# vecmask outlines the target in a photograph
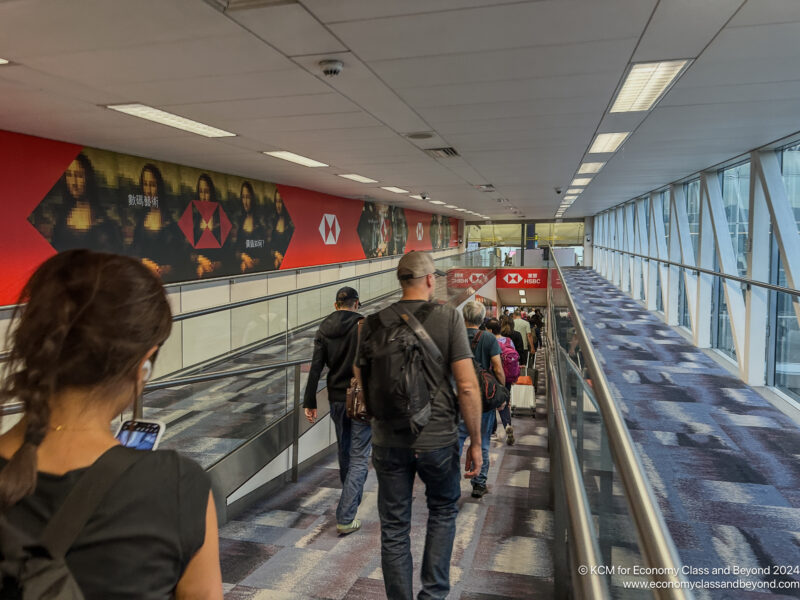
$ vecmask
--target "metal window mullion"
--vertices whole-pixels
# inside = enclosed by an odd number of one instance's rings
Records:
[[[696,266],[694,250],[691,238],[691,234],[688,220],[686,196],[682,185],[673,185],[671,212],[675,214],[676,231],[680,249],[681,262],[686,265]],[[694,336],[697,320],[697,279],[691,271],[684,269],[683,275],[684,279],[684,286],[689,312],[691,328]]]
[[[650,260],[648,270],[648,278],[646,284],[646,303],[648,310],[657,311],[658,276],[659,262]],[[654,207],[655,203],[656,194],[651,193],[649,196],[649,208],[647,217],[650,224],[649,229],[649,238],[647,255],[654,258],[659,258],[658,247],[658,243],[655,224],[656,220]],[[659,213],[658,218],[662,220],[662,235],[663,233],[663,217]]]
[[[649,245],[647,223],[649,216],[645,209],[645,200],[641,199],[636,202],[637,208],[637,220],[638,234],[641,254],[649,256]],[[642,260],[642,282],[637,284],[641,287],[643,295],[642,299],[647,306],[649,273],[651,265],[649,261]]]
[[[642,295],[642,259],[638,256],[633,256],[633,277],[631,285],[633,298],[639,300],[643,300]],[[638,227],[638,205],[635,200],[632,204],[632,211],[633,243],[634,253],[642,255],[641,240]]]
[[[679,294],[679,283],[680,271],[678,267],[674,265],[668,265],[667,268],[668,273],[667,284],[668,291],[667,296],[667,302],[665,306],[665,319],[668,325],[679,325],[678,311]],[[668,259],[675,262],[680,262],[680,244],[678,239],[676,219],[674,211],[671,206],[672,202],[672,188],[668,193],[668,202],[670,203],[669,236],[669,241],[667,245]]]
[[[615,248],[619,250],[623,250],[623,222],[621,209],[618,206],[614,211]],[[621,280],[622,254],[618,252],[616,252],[614,260],[614,274],[613,283],[620,288]]]
[[[800,284],[800,235],[793,212],[789,202],[777,157],[775,153],[771,151],[754,153],[758,162],[757,172],[762,182],[762,188],[766,202],[773,224],[773,231],[777,240],[784,270],[787,280],[787,287],[797,289]],[[793,307],[800,323],[800,301],[794,296]]]
[[[652,221],[651,230],[654,236],[654,248],[656,257],[662,259],[668,259],[667,252],[665,232],[663,220],[663,207],[662,196],[659,192],[651,195],[651,217]],[[661,279],[660,291],[662,296],[662,303],[665,315],[667,314],[669,301],[668,296],[669,289],[668,272],[668,267],[659,261],[657,269]]]
[[[632,264],[630,255],[622,255],[621,288],[623,292],[630,292],[631,286],[631,276]],[[628,204],[622,206],[623,232],[623,249],[630,252],[631,239],[632,237],[629,222],[630,210]]]
[[[709,211],[720,268],[723,273],[734,275],[739,275],[735,253],[730,234],[730,230],[724,207],[719,179],[716,173],[705,172],[702,177],[702,185],[706,190],[706,201]],[[744,343],[745,303],[740,284],[735,281],[726,279],[721,283],[724,291],[737,358],[741,374],[744,380],[744,360],[745,352]]]

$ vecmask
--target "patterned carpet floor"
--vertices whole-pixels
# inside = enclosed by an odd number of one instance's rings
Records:
[[[641,457],[684,565],[700,569],[721,567],[768,568],[769,574],[744,577],[755,582],[800,582],[800,427],[639,304],[591,269],[565,269],[565,282],[574,298]],[[695,590],[695,598],[800,598],[799,588],[791,590],[727,591]],[[715,581],[742,579],[733,574],[714,576]],[[710,577],[689,575],[687,579],[697,581]]]
[[[384,599],[385,595],[380,564],[380,526],[377,511],[377,482],[371,466],[358,518],[364,523],[361,531],[342,538],[336,534],[335,508],[341,489],[335,455],[307,471],[297,484],[291,484],[220,529],[220,545],[226,600]],[[543,599],[553,598],[551,553],[552,521],[546,422],[541,404],[537,420],[525,415],[514,419],[517,443],[509,447],[501,440],[493,440],[488,484],[491,492],[479,500],[471,498],[469,481],[463,481],[455,544],[451,565],[451,598],[466,600]],[[411,543],[414,559],[417,591],[427,515],[423,485],[417,480],[414,495]]]

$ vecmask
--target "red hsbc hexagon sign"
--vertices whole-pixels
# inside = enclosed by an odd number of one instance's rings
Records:
[[[547,288],[547,269],[497,269],[497,288],[512,289]]]

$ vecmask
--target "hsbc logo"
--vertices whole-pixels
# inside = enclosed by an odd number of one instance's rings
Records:
[[[504,276],[504,281],[509,284],[513,285],[521,283],[523,278],[519,273],[509,273]]]
[[[474,273],[469,276],[469,282],[472,283],[476,283],[481,282],[485,280],[485,276],[482,274],[478,273]]]
[[[341,230],[337,217],[333,214],[324,214],[319,227],[320,234],[325,245],[334,245],[338,243]]]
[[[422,241],[424,233],[424,231],[423,226],[421,222],[418,222],[416,226],[416,236],[418,240],[418,241]]]

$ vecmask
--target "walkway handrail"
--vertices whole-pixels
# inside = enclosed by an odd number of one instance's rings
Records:
[[[711,270],[697,266],[693,266],[668,260],[623,250],[611,248],[595,244],[594,247],[607,251],[628,255],[644,259],[650,261],[650,260],[685,269],[686,270],[716,276],[746,284],[748,286],[756,286],[771,290],[796,296],[800,296],[800,290],[777,285]]]
[[[558,273],[570,312],[572,321],[579,339],[585,363],[592,377],[592,386],[607,432],[608,441],[635,523],[643,558],[647,566],[668,574],[657,576],[660,580],[672,582],[673,586],[655,590],[656,597],[664,599],[689,600],[694,597],[691,592],[681,587],[681,582],[686,583],[682,575],[680,558],[643,467],[641,461],[619,407],[610,390],[609,385],[568,287],[562,271],[555,257],[551,253],[551,259]]]
[[[145,386],[144,391],[149,392],[167,388],[190,384],[201,383],[223,379],[233,376],[242,376],[260,372],[280,369],[311,362],[312,356],[307,358],[284,361],[277,363],[269,363],[255,366],[232,370],[218,371],[207,373],[176,378],[152,383]]]
[[[602,564],[597,534],[595,528],[576,451],[571,441],[572,437],[566,407],[553,361],[552,348],[550,346],[547,358],[549,380],[555,384],[548,386],[551,399],[550,405],[553,411],[563,480],[571,532],[575,542],[573,546],[575,562],[579,565],[593,566]],[[600,574],[590,572],[574,580],[576,586],[580,588],[580,593],[575,597],[596,600],[607,600],[610,596],[605,578]]]

